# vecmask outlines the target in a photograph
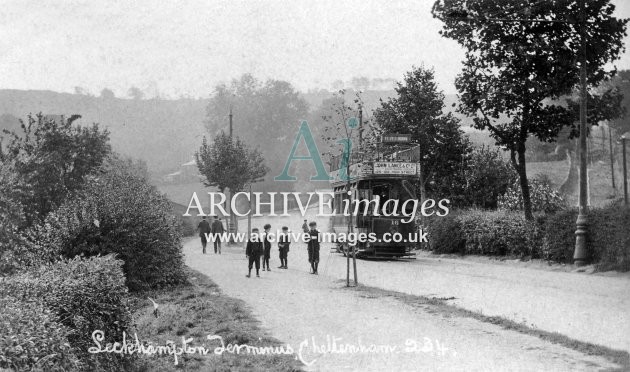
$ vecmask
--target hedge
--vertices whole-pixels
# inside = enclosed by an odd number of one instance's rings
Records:
[[[104,343],[120,340],[124,331],[128,331],[132,323],[131,313],[128,303],[128,293],[122,268],[122,261],[115,259],[113,255],[102,257],[76,258],[45,265],[34,271],[9,277],[3,283],[0,294],[9,295],[23,302],[39,299],[45,308],[52,312],[61,324],[68,329],[67,338],[74,351],[81,361],[91,366],[91,369],[115,370],[131,360],[123,360],[120,356],[108,353],[90,354],[86,351],[93,345],[92,334],[95,330],[102,330],[106,335]],[[123,358],[129,359],[129,355]]]
[[[0,369],[4,370],[55,371],[74,371],[79,370],[81,366],[68,341],[69,330],[57,321],[57,317],[41,303],[33,300],[25,301],[9,295],[0,289],[4,293],[0,297]],[[0,280],[0,288],[4,287],[4,282]]]
[[[575,235],[577,215],[577,209],[568,209],[549,215],[541,215],[534,221],[526,221],[521,212],[468,210],[461,210],[445,217],[432,217],[425,221],[429,249],[436,253],[450,253],[539,258],[562,263],[572,263],[575,244]],[[597,265],[597,270],[611,270],[630,271],[630,209],[616,204],[601,208],[594,208],[589,211],[589,219],[587,248],[590,253],[589,261]]]
[[[86,187],[74,197],[70,199],[47,218],[45,224],[39,228],[32,239],[50,259],[60,255],[71,258],[80,255],[92,256],[116,253],[118,258],[124,261],[123,268],[129,289],[134,290],[143,290],[167,287],[185,282],[184,266],[181,240],[180,223],[173,213],[171,203],[143,178],[136,175],[129,169],[124,161],[113,159],[97,179],[89,180]]]
[[[520,212],[468,210],[444,217],[433,217],[429,219],[427,228],[428,232],[429,248],[437,253],[454,253],[501,256],[540,257],[540,240],[541,232],[539,226],[534,222],[526,221]]]
[[[626,208],[618,204],[613,204],[603,208],[594,208],[589,211],[588,218],[587,251],[592,254],[587,258],[597,265],[598,270],[609,270],[630,271],[630,208]],[[573,253],[575,245],[575,232],[578,212],[575,208],[561,212],[547,218],[545,224],[545,230],[543,250],[544,258],[559,262],[571,263],[573,259]]]

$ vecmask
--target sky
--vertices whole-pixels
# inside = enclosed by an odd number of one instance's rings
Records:
[[[460,70],[464,52],[455,42],[439,36],[440,22],[432,18],[430,10],[434,0],[387,0],[233,1],[153,1],[143,0],[125,1],[87,0],[25,1],[3,0],[0,9],[0,89],[41,89],[73,93],[77,85],[96,96],[106,86],[119,97],[125,97],[130,87],[135,86],[146,92],[147,96],[208,98],[217,84],[251,73],[260,80],[271,78],[289,81],[299,90],[330,88],[335,80],[348,81],[354,77],[401,79],[415,64],[434,67],[436,80],[444,93],[455,93],[454,78]],[[630,18],[630,0],[614,0],[618,17]],[[616,64],[618,68],[630,69],[630,51],[626,52]]]

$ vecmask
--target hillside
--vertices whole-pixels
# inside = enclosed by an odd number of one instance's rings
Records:
[[[172,100],[151,99],[147,100],[136,100],[112,98],[103,98],[83,95],[40,91],[0,90],[0,129],[13,129],[17,127],[16,118],[25,118],[27,114],[41,112],[47,115],[62,115],[80,114],[83,118],[76,122],[84,125],[96,122],[111,132],[111,140],[115,150],[129,156],[145,160],[152,172],[159,173],[167,172],[190,160],[196,146],[202,139],[206,101],[186,99]]]
[[[128,156],[145,160],[150,170],[154,175],[161,176],[176,171],[182,164],[190,161],[204,134],[205,111],[208,99],[179,99],[175,100],[157,99],[126,99],[32,90],[0,90],[0,129],[18,129],[18,119],[24,119],[27,114],[41,112],[47,115],[66,115],[79,114],[83,117],[76,123],[86,125],[96,122],[111,132],[111,141],[115,150]],[[368,90],[362,94],[367,113],[378,107],[380,98],[387,99],[395,94],[394,90]],[[325,90],[302,93],[311,110],[318,107],[323,100],[331,96],[332,92]],[[457,101],[455,95],[446,95],[446,110],[453,110],[452,104]],[[463,121],[463,127],[467,127],[468,123]]]

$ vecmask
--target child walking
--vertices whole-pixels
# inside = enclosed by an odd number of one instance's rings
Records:
[[[309,223],[310,230],[308,232],[309,241],[308,239],[308,254],[309,262],[311,266],[311,274],[318,274],[319,253],[320,249],[320,233],[315,222],[313,221]]]
[[[266,224],[265,226],[264,224],[263,245],[264,250],[263,261],[263,269],[261,270],[265,271],[265,266],[267,271],[270,271],[269,261],[270,259],[271,247],[271,243],[268,238],[268,235],[271,228],[271,224]]]
[[[259,228],[253,228],[251,233],[250,239],[247,243],[246,248],[246,256],[248,259],[248,274],[245,276],[249,278],[251,275],[251,271],[255,263],[256,271],[256,276],[259,277],[260,261],[260,257],[263,252],[263,244],[259,235]]]
[[[288,227],[284,226],[282,228],[282,234],[280,235],[278,240],[279,256],[282,265],[277,268],[288,269],[287,257],[288,255],[290,243],[289,238],[289,231]]]

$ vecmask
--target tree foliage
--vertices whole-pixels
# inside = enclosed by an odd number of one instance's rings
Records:
[[[96,123],[89,127],[73,126],[73,121],[81,117],[75,114],[66,121],[62,116],[60,120],[50,119],[40,114],[35,116],[29,115],[26,121],[20,121],[21,133],[4,131],[8,138],[6,146],[0,150],[0,162],[5,163],[11,162],[13,169],[26,189],[21,194],[19,200],[24,209],[27,224],[30,225],[37,221],[42,221],[49,212],[63,203],[67,196],[81,187],[85,177],[99,167],[111,150],[108,131],[100,129]]]
[[[486,209],[497,209],[499,199],[513,184],[516,180],[517,176],[513,168],[508,161],[503,159],[498,149],[493,150],[485,146],[473,150],[471,154],[466,159],[464,167],[464,176],[465,182],[462,202],[460,204],[467,206],[471,206]]]
[[[205,177],[204,184],[210,187],[216,187],[222,192],[228,187],[232,193],[242,191],[247,184],[251,183],[257,179],[264,177],[269,170],[265,164],[261,153],[256,149],[250,149],[237,137],[235,140],[223,132],[214,137],[213,145],[209,145],[205,136],[203,139],[202,145],[195,155],[198,168],[201,174]]]
[[[38,226],[30,236],[31,244],[38,248],[40,257],[54,262],[60,256],[71,258],[81,255],[88,256],[103,255],[114,253],[124,262],[123,268],[128,287],[133,290],[164,287],[181,283],[185,280],[182,247],[178,221],[173,215],[170,201],[144,178],[138,174],[132,163],[114,156],[106,161],[96,175],[87,180],[85,186],[56,210],[48,215],[44,224]]]
[[[267,161],[271,172],[275,175],[280,174],[294,140],[300,121],[305,118],[308,112],[308,105],[290,83],[278,80],[269,80],[261,82],[249,74],[244,74],[240,79],[232,81],[229,85],[223,84],[216,87],[206,110],[207,116],[206,127],[211,137],[218,136],[221,131],[228,132],[230,109],[233,114],[233,132],[245,145],[261,149],[262,154]],[[274,187],[278,188],[277,182]]]
[[[365,156],[370,157],[374,153],[380,133],[380,129],[369,116],[364,107],[362,96],[360,91],[353,92],[353,97],[349,97],[349,92],[343,89],[333,93],[332,97],[325,99],[312,116],[318,121],[313,121],[312,132],[322,140],[322,144],[319,148],[323,155],[328,157],[337,156],[342,152],[343,148],[339,141],[345,139],[350,139],[352,143],[351,156]],[[362,110],[363,122],[359,124],[359,110]],[[349,126],[349,120],[353,120]]]
[[[383,132],[391,132],[411,134],[413,143],[419,145],[421,169],[427,194],[448,196],[453,192],[453,186],[461,180],[461,166],[467,153],[471,150],[468,140],[464,137],[459,125],[459,120],[450,113],[444,114],[444,94],[438,90],[433,71],[422,66],[414,68],[405,75],[403,82],[397,83],[396,91],[397,97],[381,102],[381,107],[375,110],[374,116],[378,125]]]
[[[610,81],[610,85],[614,88],[617,89],[622,97],[620,104],[622,111],[621,115],[610,122],[611,127],[615,129],[618,135],[620,135],[630,131],[630,121],[626,118],[627,113],[630,108],[630,70],[622,70]]]
[[[433,7],[432,14],[443,22],[442,35],[458,42],[466,51],[463,70],[455,82],[461,98],[460,111],[474,118],[474,126],[479,129],[488,129],[498,145],[510,151],[512,164],[519,174],[524,202],[525,217],[532,218],[530,194],[526,175],[525,144],[529,136],[533,135],[543,141],[553,141],[562,127],[571,125],[576,120],[570,109],[553,101],[564,95],[569,95],[579,82],[580,61],[582,42],[580,38],[580,13],[579,0],[533,1],[515,0],[498,2],[491,0],[438,0]],[[607,0],[586,1],[585,14],[586,27],[585,38],[587,82],[594,87],[611,76],[614,71],[605,68],[607,64],[616,60],[624,50],[623,38],[626,34],[627,21],[613,17],[614,6]],[[550,22],[523,21],[523,19],[554,21]]]

